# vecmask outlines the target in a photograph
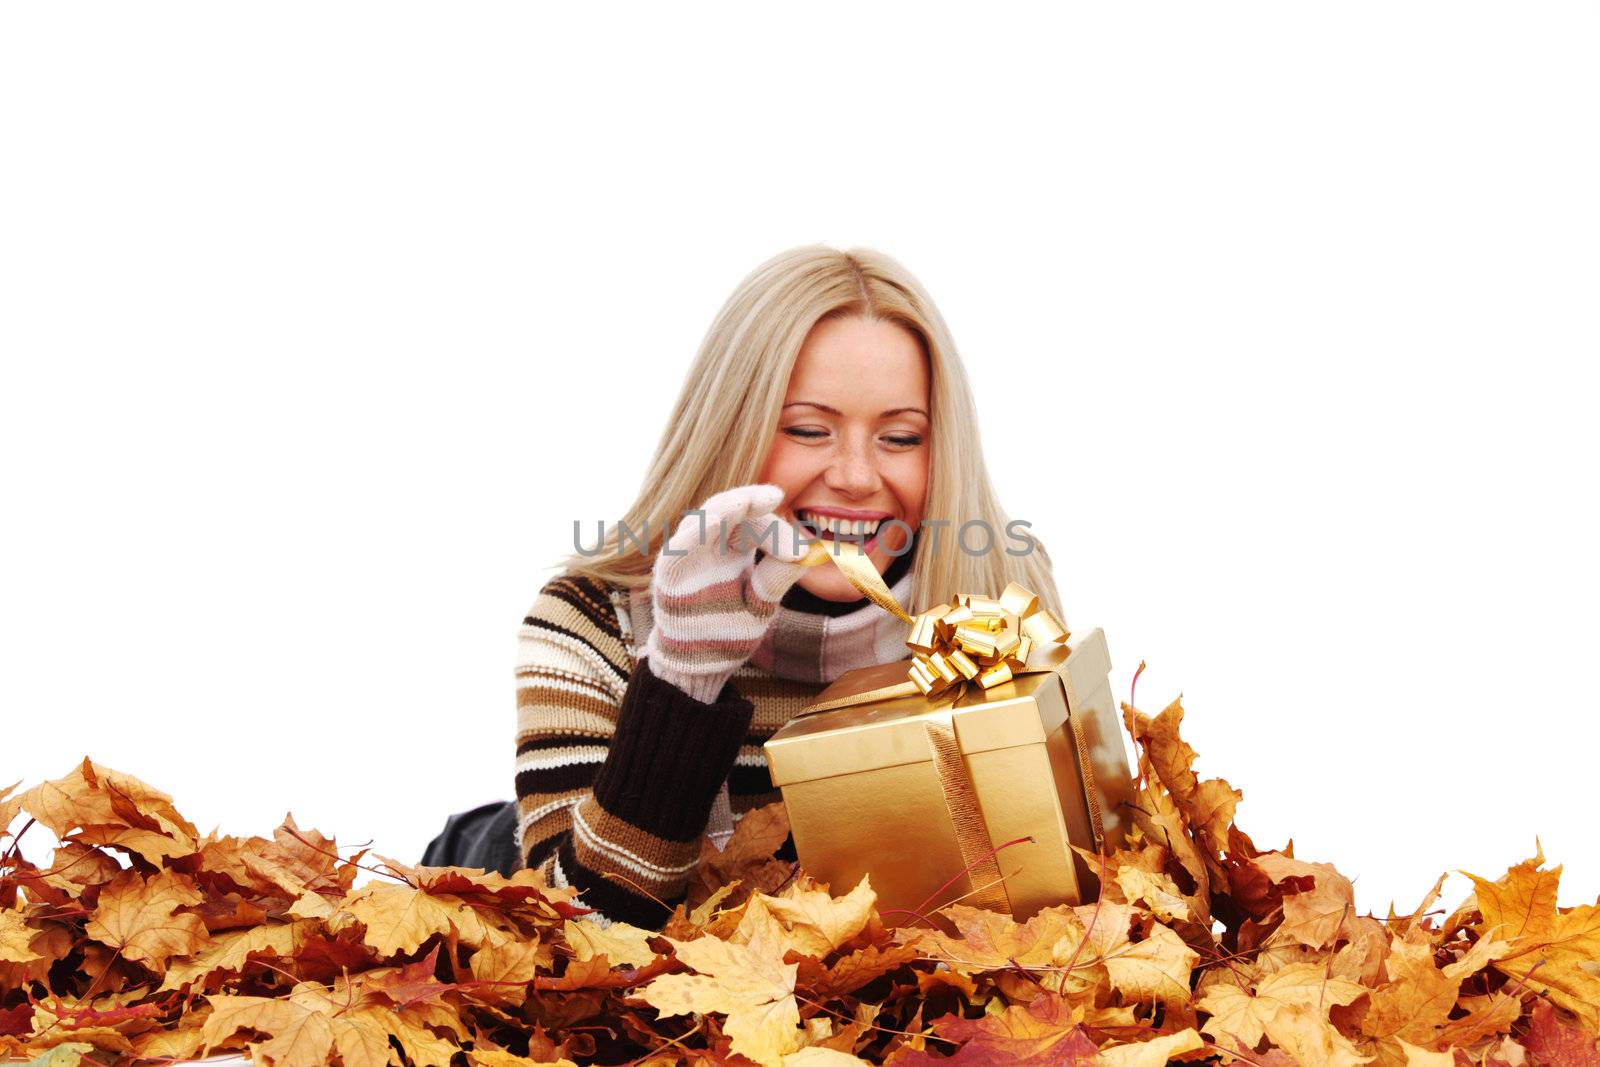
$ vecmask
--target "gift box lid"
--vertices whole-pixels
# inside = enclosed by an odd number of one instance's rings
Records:
[[[1079,640],[1034,655],[1028,663],[1051,668],[1023,675],[987,690],[969,685],[955,702],[913,694],[816,712],[803,711],[783,726],[763,746],[774,787],[932,759],[924,724],[930,715],[950,715],[962,751],[966,754],[1041,742],[1064,722],[1068,710],[1062,687],[1063,674],[1071,692],[1091,693],[1104,683],[1111,667],[1103,633],[1098,627]],[[848,672],[817,696],[816,705],[905,681],[907,659]]]

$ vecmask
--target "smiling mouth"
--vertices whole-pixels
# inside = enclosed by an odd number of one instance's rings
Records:
[[[866,520],[845,520],[817,514],[804,509],[793,513],[793,520],[807,537],[818,539],[826,543],[841,542],[859,544],[863,552],[870,552],[878,545],[881,528],[893,517],[887,516],[880,519]]]

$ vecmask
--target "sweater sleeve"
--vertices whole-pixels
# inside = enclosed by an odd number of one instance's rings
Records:
[[[606,586],[585,577],[561,575],[544,585],[520,628],[516,669],[517,715],[516,792],[521,863],[541,869],[550,884],[578,888],[582,904],[599,912],[587,917],[605,924],[618,921],[659,930],[686,892],[716,797],[745,740],[754,710],[730,682],[712,704],[701,703],[650,673],[648,659],[632,660]]]

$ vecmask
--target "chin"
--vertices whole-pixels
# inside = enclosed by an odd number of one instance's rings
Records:
[[[800,578],[797,584],[820,599],[848,602],[860,599],[865,595],[859,590],[835,566],[824,564],[810,570]],[[885,563],[875,551],[869,557],[880,574],[885,570]]]

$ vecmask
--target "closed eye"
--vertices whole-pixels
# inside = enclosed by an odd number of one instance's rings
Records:
[[[784,433],[796,438],[810,440],[819,439],[828,435],[827,431],[803,427],[791,427],[783,429]],[[903,434],[886,436],[883,440],[892,445],[899,447],[913,447],[919,445],[924,441],[920,435]]]

